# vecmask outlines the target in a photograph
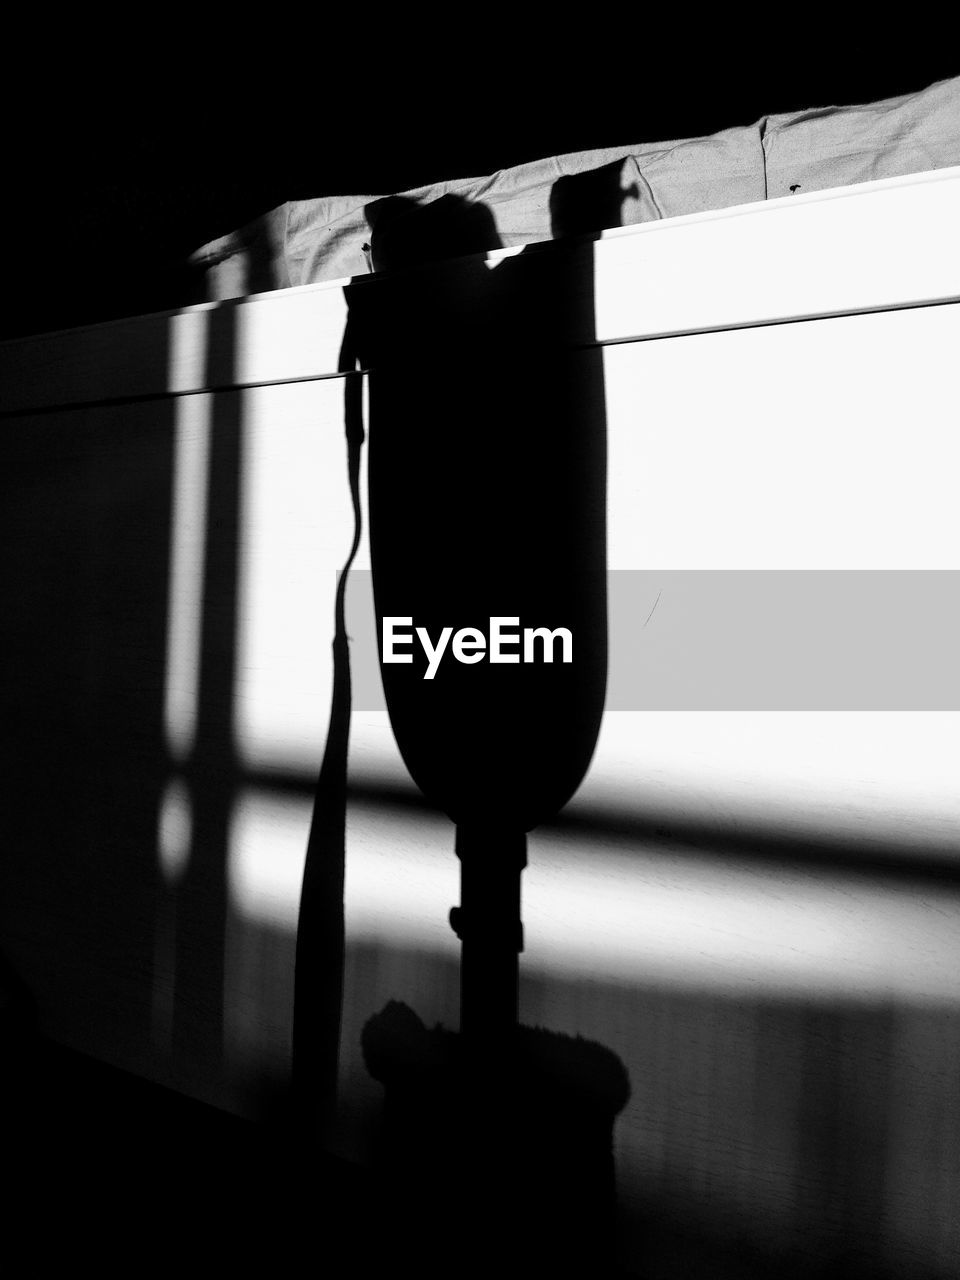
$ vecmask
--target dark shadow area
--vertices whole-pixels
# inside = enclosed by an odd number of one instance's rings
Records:
[[[648,984],[639,977],[636,986],[608,987],[584,980],[583,992],[611,1010],[621,1001],[647,1030],[639,1056],[645,1070],[633,1080],[639,1103],[633,1116],[632,1157],[621,1169],[622,1233],[632,1244],[626,1274],[665,1280],[690,1276],[745,1280],[776,1275],[793,1280],[814,1276],[832,1280],[923,1280],[946,1275],[943,1249],[937,1259],[937,1199],[956,1185],[951,1158],[935,1145],[923,1116],[931,1096],[937,1094],[943,1120],[954,1133],[957,1125],[956,1090],[949,1103],[937,1086],[938,1058],[916,1060],[915,1025],[926,1018],[948,1045],[956,1042],[956,1010],[923,1010],[888,999],[821,1000],[812,989],[800,999]],[[903,1174],[912,1167],[921,1167],[927,1205],[906,1191]]]
[[[461,1037],[438,1026],[429,1030],[408,1006],[393,1001],[365,1025],[362,1040],[365,1066],[384,1087],[384,1117],[376,1165],[385,1209],[388,1239],[397,1239],[429,1210],[430,1257],[423,1259],[421,1274],[440,1274],[442,1259],[462,1259],[464,1271],[480,1265],[530,1269],[530,1274],[556,1274],[582,1268],[584,1274],[608,1274],[615,1261],[615,1191],[612,1125],[630,1095],[626,1072],[616,1055],[596,1043],[539,1029],[519,1027],[506,1078],[478,1072]]]
[[[409,615],[435,639],[445,627],[488,630],[491,616],[518,617],[522,628],[567,628],[573,635],[573,662],[524,661],[515,642],[513,664],[457,661],[450,653],[428,681],[424,651],[414,642],[411,665],[382,665],[386,699],[400,751],[418,787],[459,825],[524,832],[557,810],[578,786],[591,756],[602,709],[606,674],[605,429],[602,363],[599,349],[570,352],[564,340],[573,327],[584,329],[583,308],[592,306],[592,247],[510,257],[490,266],[475,251],[497,245],[492,216],[483,206],[448,196],[423,210],[379,203],[369,211],[377,283],[359,282],[350,300],[370,378],[369,494],[371,551],[377,618]],[[429,265],[435,251],[449,257],[452,242],[460,240],[474,256],[436,267]]]
[[[788,815],[767,819],[725,815],[722,820],[710,821],[700,816],[680,817],[674,812],[658,813],[639,797],[635,807],[586,805],[567,810],[543,828],[554,833],[568,832],[600,842],[610,838],[635,844],[709,854],[713,857],[793,869],[815,869],[903,886],[960,885],[960,850],[947,834],[937,840],[925,833],[914,845],[895,838],[886,840],[874,833],[860,834],[805,825],[810,819],[803,813],[794,829],[787,825]]]
[[[325,749],[316,788],[302,884],[297,933],[292,1047],[293,1119],[299,1124],[313,1124],[321,1135],[326,1134],[335,1114],[343,992],[344,952],[344,881],[346,850],[347,769],[351,708],[350,654],[345,615],[345,598],[350,569],[360,543],[362,524],[360,484],[361,453],[364,441],[363,408],[363,375],[357,371],[356,337],[348,320],[338,363],[344,376],[344,419],[346,435],[348,478],[355,523],[353,542],[338,580],[333,655],[333,695]]]
[[[425,649],[414,650],[409,664],[381,663],[391,725],[406,766],[423,793],[456,823],[463,895],[450,921],[463,943],[461,1030],[488,1048],[515,1024],[517,955],[522,948],[520,877],[526,862],[524,833],[562,806],[579,784],[592,754],[602,712],[606,675],[605,488],[606,448],[602,354],[595,348],[572,352],[567,343],[574,327],[592,333],[592,249],[487,260],[482,254],[499,246],[492,212],[483,204],[448,195],[422,208],[397,198],[368,209],[377,289],[357,288],[354,304],[370,379],[369,489],[371,558],[381,660],[383,618],[410,618],[418,636],[466,636],[474,648],[452,654],[428,679]],[[542,638],[542,652],[520,650],[520,632],[503,661],[481,649],[496,617]],[[570,638],[571,653],[553,652],[554,628]]]
[[[362,1034],[363,1063],[383,1088],[383,1120],[373,1134],[372,1166],[381,1194],[385,1238],[370,1242],[384,1275],[415,1223],[429,1223],[429,1238],[416,1252],[420,1274],[473,1273],[495,1265],[506,1274],[598,1274],[649,1280],[807,1280],[947,1280],[952,1273],[960,1102],[955,1065],[960,1039],[960,1009],[877,993],[827,994],[812,983],[803,991],[709,981],[693,966],[622,978],[525,968],[521,983],[524,1019],[508,1105],[493,1113],[486,1098],[466,1109],[462,1038],[390,1001],[368,1020]],[[457,965],[449,956],[369,945],[348,948],[348,966],[404,985],[417,973],[423,998],[431,987],[457,987]],[[549,1025],[578,1027],[577,1038],[536,1028],[541,1018]],[[500,1144],[513,1144],[516,1160],[500,1162]],[[591,1240],[590,1225],[616,1222]],[[617,1202],[601,1201],[614,1178]],[[617,1168],[609,1157],[612,1129]]]
[[[226,1042],[225,959],[229,949],[228,857],[231,814],[245,784],[304,794],[304,777],[245,774],[234,739],[244,442],[243,393],[227,389],[211,397],[195,734],[173,751],[165,727],[178,399],[164,397],[4,417],[0,555],[4,816],[0,871],[0,1130],[13,1184],[5,1190],[6,1258],[21,1244],[35,1261],[119,1263],[136,1234],[172,1265],[189,1253],[217,1266],[286,1259],[291,1270],[309,1250],[320,1204],[344,1232],[361,1212],[372,1212],[374,1191],[347,1163],[323,1156],[312,1130],[291,1141],[289,1073],[257,1097],[254,1064],[233,1061]],[[190,814],[182,877],[169,884],[161,872],[158,833],[166,788],[173,781],[181,787]],[[210,311],[205,378],[209,386],[229,388],[234,379],[237,345],[236,307]],[[293,972],[293,941],[251,925],[242,938],[247,968]],[[217,1107],[235,1105],[240,1073],[247,1107],[264,1125],[240,1120]],[[161,386],[171,352],[162,346],[142,353]],[[337,975],[337,953],[322,936],[323,982]],[[335,1047],[338,1024],[326,1020],[318,1033]],[[360,375],[346,379],[348,401],[357,402]],[[351,441],[355,500],[360,441]],[[137,1075],[103,1064],[104,1057]]]
[[[592,247],[487,260],[482,251],[499,247],[493,216],[485,205],[449,195],[423,207],[397,197],[368,208],[376,283],[359,282],[349,302],[370,387],[369,501],[371,561],[381,660],[383,618],[408,618],[421,636],[466,635],[474,649],[449,656],[428,680],[425,650],[415,648],[409,663],[382,663],[384,691],[394,734],[409,773],[425,795],[456,823],[463,898],[451,921],[463,945],[462,1029],[485,1044],[515,1024],[517,955],[522,946],[519,901],[526,832],[561,806],[577,787],[593,754],[606,683],[605,412],[601,351],[570,351],[571,329],[592,330]],[[520,653],[520,632],[506,661],[490,661],[479,651],[494,617],[541,635],[541,654]],[[572,638],[570,655],[552,651],[554,628]]]
[[[485,205],[448,194],[422,204],[403,196],[389,196],[367,205],[365,212],[371,231],[371,266],[377,272],[401,268],[414,268],[448,259],[485,253],[502,247],[492,213]],[[371,354],[367,345],[368,333],[359,335],[367,354]],[[420,335],[430,343],[430,332]],[[391,342],[389,333],[380,336]],[[383,351],[378,348],[377,357],[382,357]]]
[[[5,957],[0,965],[0,1128],[15,1184],[3,1198],[15,1242],[68,1261],[118,1259],[132,1230],[179,1260],[187,1249],[221,1266],[262,1247],[268,1259],[302,1257],[310,1241],[288,1223],[312,1224],[321,1201],[342,1228],[360,1203],[359,1174],[320,1153],[314,1131],[290,1141],[289,1077],[257,1098],[252,1065],[245,1063],[248,1107],[268,1123],[255,1126],[184,1095],[234,1105],[237,1067],[225,1045],[225,955],[228,950],[228,865],[231,813],[242,787],[258,780],[245,774],[234,742],[243,440],[243,393],[227,389],[211,398],[195,732],[189,744],[173,752],[165,728],[178,402],[172,397],[6,416],[2,481],[2,709],[5,751],[3,848],[0,858],[0,919]],[[165,790],[175,780],[187,798],[190,828],[182,877],[171,885],[162,876],[157,844]],[[227,388],[234,379],[237,343],[236,307],[210,312],[205,380]],[[274,935],[251,927],[242,939],[266,970],[278,961],[262,954]],[[305,780],[282,775],[259,784],[302,793]],[[320,943],[327,985],[338,969],[326,934]],[[104,1058],[174,1087],[175,1093],[94,1060]],[[336,1048],[337,1029],[321,1006],[320,1036]],[[144,351],[153,369],[166,370],[169,351]],[[346,380],[348,402],[359,396],[359,375]],[[351,441],[355,499],[360,440]],[[293,944],[280,955],[293,973]],[[335,1053],[326,1075],[335,1080]]]
[[[13,963],[36,998],[39,1024],[78,1047],[112,1046],[118,1060],[147,1067],[151,1029],[149,976],[153,965],[158,813],[166,772],[163,714],[173,458],[172,400],[22,415],[5,419],[0,504],[0,646],[3,656],[0,696],[4,749],[4,815],[0,861],[0,931]],[[162,348],[144,354],[164,369],[168,352]]]
[[[618,160],[606,165],[580,173],[562,176],[552,184],[550,196],[551,235],[556,239],[595,234],[625,224],[625,202],[640,200],[640,190],[636,181],[624,188],[623,183],[624,171],[630,167],[627,161]]]
[[[21,173],[30,193],[29,207],[13,198],[0,210],[0,233],[11,248],[8,286],[0,313],[0,339],[54,331],[188,306],[205,300],[204,286],[188,257],[204,241],[226,234],[287,199],[288,182],[281,179],[252,179],[241,164],[232,172],[190,174],[184,167],[182,154],[163,171],[155,165],[130,166],[130,155],[114,154],[107,171],[98,175],[86,144],[79,148],[86,160],[73,170],[74,156],[65,156],[66,173],[50,167],[48,149],[59,142],[49,132],[35,155],[21,157]],[[156,130],[158,141],[165,133],[179,150],[190,129],[184,124],[178,137],[173,137],[167,112]],[[60,118],[73,119],[84,112],[82,94]],[[101,140],[108,150],[119,134],[113,131]],[[117,122],[120,134],[130,121]],[[249,293],[262,282],[253,278]]]
[[[461,942],[461,1033],[427,1032],[411,1010],[394,1002],[364,1028],[367,1068],[387,1089],[382,1153],[396,1231],[409,1224],[423,1195],[432,1204],[436,1252],[509,1265],[610,1265],[613,1246],[612,1121],[629,1093],[623,1065],[604,1047],[517,1026],[518,954],[523,948],[519,893],[528,831],[555,812],[577,788],[594,750],[606,683],[606,432],[602,358],[599,348],[570,350],[571,332],[593,333],[592,245],[486,261],[485,254],[500,247],[492,213],[482,204],[447,195],[423,207],[396,197],[368,207],[376,291],[360,281],[349,299],[362,362],[370,372],[369,512],[372,571],[383,681],[391,725],[406,766],[425,797],[453,820],[461,869],[461,903],[450,915]],[[434,638],[464,632],[474,647],[449,654],[428,680],[424,647],[400,665],[384,660],[383,619],[400,618]],[[540,655],[518,635],[505,662],[479,652],[496,617],[508,628],[542,629]],[[563,1217],[567,1231],[530,1231],[527,1214]],[[578,187],[566,185],[557,193],[553,213],[562,220]],[[572,640],[569,654],[545,653],[557,627]]]
[[[239,783],[233,731],[237,658],[238,582],[243,441],[243,392],[229,389],[211,397],[209,461],[206,479],[206,511],[195,735],[190,754],[182,768],[192,804],[192,833],[185,873],[175,892],[176,940],[174,971],[172,1053],[180,1083],[189,1089],[208,1091],[210,1082],[224,1080],[224,968],[228,905],[227,888],[228,843],[231,813]],[[230,387],[234,380],[237,343],[237,307],[224,305],[210,312],[204,384],[214,387]]]
[[[174,745],[165,725],[170,666],[168,635],[181,400],[171,396],[4,416],[0,584],[5,604],[0,629],[4,665],[0,691],[5,756],[3,849],[0,859],[0,931],[13,961],[36,998],[39,1028],[54,1039],[221,1106],[243,1106],[280,1129],[291,1119],[289,1066],[257,1085],[257,1069],[234,1044],[236,1024],[249,1016],[250,996],[273,986],[287,1004],[294,971],[292,938],[231,914],[228,887],[231,820],[244,787],[305,796],[315,789],[308,759],[301,773],[261,773],[245,767],[234,739],[244,443],[244,393],[235,389],[238,308],[224,305],[209,311],[204,381],[223,390],[209,396],[209,455],[197,483],[205,486],[205,528],[186,530],[202,572],[194,731]],[[313,1094],[333,1105],[342,961],[342,812],[338,887],[319,908],[319,925],[306,933],[319,947],[321,1000],[313,1034],[330,1048]],[[182,800],[174,820],[185,822],[180,869],[160,868],[170,784]],[[167,344],[132,352],[162,387],[171,355]],[[345,720],[336,709],[329,759],[345,769]],[[345,378],[349,430],[357,428],[361,375]],[[353,496],[357,505],[360,431],[350,444]],[[262,1033],[283,1042],[290,1029],[280,1016]],[[188,433],[207,430],[202,413],[186,419]],[[340,923],[339,942],[329,927],[328,901]],[[341,632],[337,659],[343,671],[346,639]]]
[[[376,1189],[369,1178],[345,1162],[316,1152],[311,1163],[293,1164],[283,1142],[269,1130],[35,1036],[20,1040],[12,1067],[10,1045],[2,1043],[8,1086],[17,1097],[14,1107],[6,1090],[0,1104],[7,1174],[2,1199],[5,1263],[13,1275],[20,1264],[28,1270],[89,1268],[101,1275],[128,1275],[141,1270],[148,1255],[150,1266],[180,1269],[185,1259],[218,1275],[229,1269],[245,1275],[253,1266],[292,1275],[311,1257],[319,1270],[334,1251],[329,1239],[357,1239],[369,1214],[377,1214]],[[328,1239],[318,1254],[317,1234]]]

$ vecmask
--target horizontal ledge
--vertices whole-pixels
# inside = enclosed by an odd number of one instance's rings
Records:
[[[919,310],[960,304],[960,294],[953,296],[855,310],[788,316],[697,328],[647,333],[637,333],[619,337],[570,343],[570,350],[585,350],[621,346],[753,329],[800,324],[911,310]],[[299,383],[340,379],[350,376],[364,376],[372,371],[368,368],[359,366],[353,370],[314,373],[300,376],[256,381],[232,381],[174,390],[159,390],[151,392],[107,397],[99,400],[79,399],[20,409],[0,408],[0,419],[29,415],[56,413],[82,408],[87,409],[122,403],[138,403],[177,397],[240,391]],[[429,374],[430,365],[422,365],[425,374]]]
[[[520,285],[556,272],[563,283],[566,319],[557,329],[556,342],[569,346],[605,345],[960,301],[960,263],[954,251],[956,226],[960,225],[960,167],[617,229],[584,241],[554,242],[457,259],[403,272],[403,286],[416,297],[416,281],[442,273],[447,294],[467,304],[489,267],[492,278],[506,267]],[[400,273],[387,273],[279,291],[0,343],[4,414],[341,376],[350,296],[394,288]]]

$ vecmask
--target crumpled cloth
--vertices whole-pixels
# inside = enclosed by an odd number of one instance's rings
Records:
[[[926,171],[960,164],[960,77],[937,83],[919,92],[863,106],[826,107],[760,118],[755,124],[696,138],[556,156],[501,170],[489,176],[443,182],[393,195],[334,196],[286,202],[233,233],[203,246],[190,260],[205,276],[206,295],[212,300],[360,275],[387,263],[376,261],[375,240],[388,244],[390,227],[446,197],[445,205],[483,205],[488,214],[473,233],[481,238],[448,246],[435,239],[430,256],[524,245],[569,235],[597,233],[605,229]]]

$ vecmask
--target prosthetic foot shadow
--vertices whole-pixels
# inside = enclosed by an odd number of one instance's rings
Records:
[[[362,1045],[367,1069],[384,1087],[385,1101],[377,1164],[391,1229],[385,1240],[412,1230],[429,1235],[439,1261],[504,1265],[530,1264],[541,1274],[557,1274],[571,1267],[607,1268],[614,1257],[615,1209],[613,1126],[630,1093],[626,1070],[614,1053],[599,1044],[537,1028],[520,1027],[495,1050],[469,1044],[439,1025],[430,1030],[407,1005],[392,1001],[363,1028]]]

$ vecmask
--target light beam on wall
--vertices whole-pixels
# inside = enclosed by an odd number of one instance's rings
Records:
[[[653,982],[668,988],[870,1001],[890,997],[955,1004],[960,957],[956,890],[934,884],[922,890],[801,861],[765,865],[744,857],[677,845],[669,836],[641,838],[604,829],[604,797],[611,792],[588,784],[569,810],[590,804],[591,824],[531,833],[523,912],[527,942],[523,970],[622,983]],[[347,936],[353,946],[372,945],[456,957],[457,945],[446,918],[457,897],[458,866],[449,849],[449,822],[443,815],[411,802],[417,794],[405,777],[383,713],[365,713],[354,718],[355,778],[361,792],[349,805],[346,892]],[[232,823],[229,880],[232,908],[247,919],[294,932],[310,812],[308,801],[250,789],[240,799]],[[711,742],[701,741],[683,780],[677,770],[670,781],[680,794],[746,826],[771,820],[761,801],[737,787],[738,764],[745,771],[759,743],[733,719]],[[594,764],[600,777],[620,746],[615,736]],[[848,716],[847,739],[870,731],[862,716]],[[392,782],[382,794],[364,786],[365,776]],[[770,830],[789,828],[789,811],[782,805]],[[789,740],[790,721],[781,721],[779,741]],[[631,795],[621,774],[620,807]],[[704,776],[710,780],[710,795],[695,790]],[[864,786],[860,801],[869,809],[870,786]],[[922,795],[924,780],[918,769],[915,794]],[[784,779],[790,767],[779,754]],[[804,818],[799,796],[794,813]]]
[[[165,704],[165,723],[169,748],[176,759],[183,760],[192,752],[196,728],[203,590],[212,396],[199,394],[180,396],[175,399],[175,449],[171,563],[168,606],[167,673]]]
[[[252,388],[244,393],[244,445],[240,556],[240,598],[238,614],[238,682],[235,705],[235,737],[240,760],[246,767],[311,775],[319,767],[330,713],[336,576],[347,558],[353,535],[354,519],[348,483],[342,380]]]

